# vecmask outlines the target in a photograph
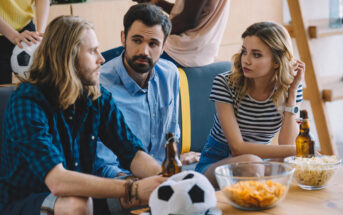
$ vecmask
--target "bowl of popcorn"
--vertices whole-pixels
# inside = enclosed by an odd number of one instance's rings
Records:
[[[234,207],[245,210],[263,210],[274,206],[282,201],[287,194],[294,170],[293,166],[285,163],[273,162],[240,162],[238,163],[234,163],[217,167],[214,172],[220,189]]]
[[[341,160],[334,156],[320,155],[322,156],[304,157],[299,157],[293,156],[285,158],[284,162],[292,165],[295,167],[294,178],[298,186],[303,189],[310,190],[318,190],[323,188],[327,186],[329,180],[331,179],[338,168],[340,166]]]

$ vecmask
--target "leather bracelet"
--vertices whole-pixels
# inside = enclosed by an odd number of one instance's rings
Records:
[[[132,195],[132,186],[134,182],[132,179],[127,179],[125,185],[125,198],[127,202],[131,202],[132,197],[131,193]]]

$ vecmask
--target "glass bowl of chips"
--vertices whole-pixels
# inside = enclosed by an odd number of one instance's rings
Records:
[[[341,162],[342,161],[335,156],[321,155],[320,156],[300,157],[292,156],[285,158],[284,162],[294,165],[295,169],[294,178],[300,188],[307,190],[317,190],[325,188],[327,186],[328,182],[333,176],[340,165]]]
[[[219,187],[232,205],[237,208],[245,210],[263,210],[274,206],[282,201],[286,195],[294,172],[294,168],[292,165],[278,162],[242,162],[238,163],[235,163],[219,166],[214,171]]]

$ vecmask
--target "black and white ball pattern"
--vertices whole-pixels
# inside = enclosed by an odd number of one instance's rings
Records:
[[[11,59],[11,67],[14,73],[24,78],[28,78],[29,74],[27,72],[32,64],[33,60],[33,56],[35,51],[39,45],[41,43],[34,44],[32,43],[29,47],[26,43],[22,42],[20,43],[24,46],[23,47],[22,49],[17,46],[13,49]]]
[[[216,215],[221,214],[220,210],[216,209],[216,198],[214,189],[206,177],[199,173],[192,171],[185,171],[171,177],[163,183],[153,191],[150,197],[149,204],[151,211],[151,215],[173,215],[177,214],[192,215],[203,215],[207,214]]]

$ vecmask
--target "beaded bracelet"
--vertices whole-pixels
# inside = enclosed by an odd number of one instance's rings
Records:
[[[138,181],[135,181],[133,184],[133,193],[132,198],[135,198],[135,200],[138,200]]]

